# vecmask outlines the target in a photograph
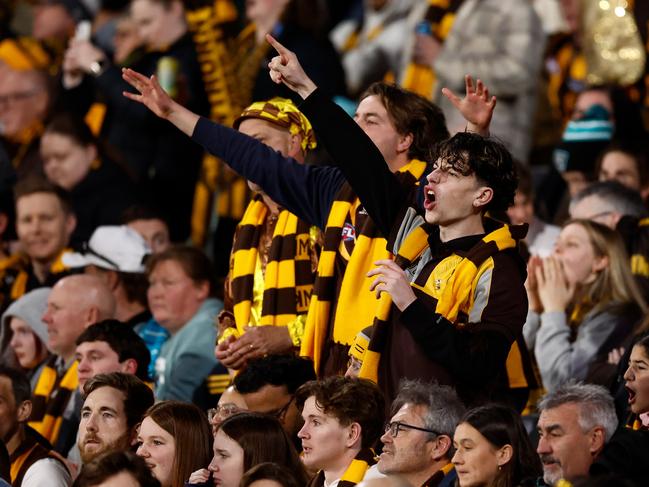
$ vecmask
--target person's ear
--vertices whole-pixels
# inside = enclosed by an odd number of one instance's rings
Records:
[[[604,446],[606,441],[605,432],[604,428],[597,426],[591,431],[590,438],[590,446],[589,450],[592,456],[598,455]]]
[[[210,288],[210,285],[208,281],[203,281],[195,285],[197,292],[196,296],[199,301],[206,299],[209,297]]]
[[[496,454],[498,466],[501,467],[510,462],[513,456],[513,448],[510,444],[506,444],[497,451]]]
[[[437,461],[441,460],[443,458],[447,457],[452,444],[451,438],[445,435],[440,435],[435,438],[435,443],[434,447],[431,452],[431,456],[432,460]]]
[[[493,189],[486,186],[484,186],[479,188],[474,199],[473,206],[477,208],[481,208],[488,204],[493,198]]]
[[[86,321],[85,328],[100,321],[100,312],[98,307],[96,306],[90,306],[88,310],[86,312]]]
[[[362,433],[362,429],[359,423],[355,422],[348,426],[347,431],[347,436],[345,440],[345,446],[348,448],[352,448],[358,445],[360,445],[361,441]]]
[[[68,240],[76,228],[77,223],[77,219],[75,215],[70,211],[65,217],[65,230]],[[66,244],[67,246],[67,241]]]
[[[122,368],[121,372],[129,374],[135,375],[138,369],[138,364],[136,360],[132,358],[130,358],[120,363]]]
[[[609,266],[609,258],[606,256],[600,256],[602,257],[597,257],[593,263],[593,272],[599,272],[603,270]]]
[[[301,143],[302,143],[302,136],[298,134],[293,134],[289,136],[288,143],[287,156],[296,159],[300,159],[303,154]]]
[[[18,406],[17,411],[17,419],[18,423],[24,423],[28,420],[31,415],[32,409],[32,404],[31,400],[25,400]]]
[[[412,133],[408,133],[408,134],[400,136],[397,144],[396,151],[398,153],[408,152],[414,140],[414,137]]]

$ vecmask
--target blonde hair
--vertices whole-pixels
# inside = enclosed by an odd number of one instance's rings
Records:
[[[598,273],[593,283],[583,285],[573,305],[581,304],[592,309],[602,308],[613,303],[619,304],[634,303],[642,310],[643,314],[647,312],[647,305],[631,271],[629,260],[622,238],[615,230],[593,221],[582,219],[577,219],[566,222],[564,228],[572,224],[580,225],[586,232],[594,253],[598,257],[607,257],[608,265]]]

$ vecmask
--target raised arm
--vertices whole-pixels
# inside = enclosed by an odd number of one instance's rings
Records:
[[[246,135],[213,122],[194,113],[172,100],[160,86],[154,76],[149,78],[129,69],[125,69],[122,77],[140,93],[125,92],[124,96],[146,106],[158,116],[170,122],[212,154],[223,160],[239,174],[257,184],[277,203],[311,224],[323,228],[333,200],[344,182],[344,177],[337,168],[327,167],[306,166],[284,157],[264,144]]]
[[[306,101],[299,107],[311,122],[319,140],[325,147],[335,164],[339,167],[362,202],[364,207],[384,236],[388,236],[407,198],[409,189],[402,187],[395,175],[391,173],[380,151],[355,121],[350,118],[343,110],[320,92],[303,70],[296,55],[271,37],[267,36],[268,41],[279,53],[269,63],[270,76],[274,82],[283,84],[300,95]]]
[[[151,110],[157,116],[170,122],[187,135],[191,137],[200,117],[198,114],[192,112],[176,102],[162,89],[155,76],[147,77],[129,68],[122,68],[122,76],[125,81],[138,90],[139,93],[123,92],[124,96],[132,100],[139,102]]]
[[[465,77],[465,97],[461,99],[454,92],[448,88],[443,88],[442,92],[462,115],[467,122],[466,131],[473,132],[485,137],[489,136],[489,127],[497,101],[495,96],[489,96],[489,90],[479,78],[474,86],[472,77],[468,73]]]

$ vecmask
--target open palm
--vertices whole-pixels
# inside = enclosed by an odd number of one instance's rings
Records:
[[[175,103],[173,100],[162,88],[154,75],[149,78],[129,68],[122,69],[122,76],[124,80],[136,89],[139,93],[122,92],[125,97],[143,104],[159,117],[167,119]]]

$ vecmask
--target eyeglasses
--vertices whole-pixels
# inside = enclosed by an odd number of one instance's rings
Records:
[[[294,399],[293,395],[289,400],[283,407],[273,411],[270,411],[265,414],[267,414],[276,418],[281,421],[283,421],[287,411]]]
[[[227,418],[241,412],[246,411],[232,403],[226,403],[221,405],[217,405],[216,408],[211,408],[207,410],[208,422],[212,423],[217,416],[222,419]]]
[[[397,437],[400,431],[407,429],[412,429],[416,430],[430,433],[436,435],[441,434],[433,430],[412,425],[400,422],[392,422],[385,425],[385,432],[390,434],[393,438]]]

